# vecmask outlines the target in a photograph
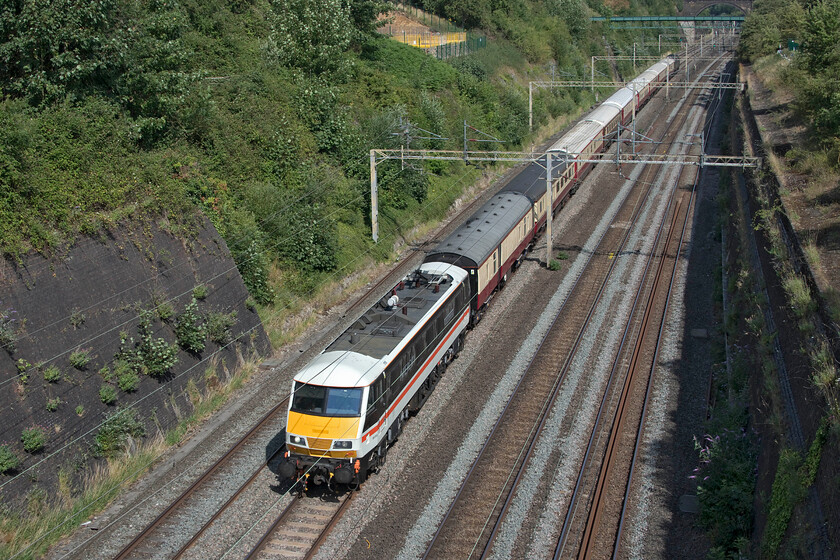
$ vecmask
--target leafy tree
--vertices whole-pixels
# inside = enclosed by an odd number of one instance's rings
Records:
[[[809,9],[802,39],[802,51],[798,66],[806,71],[796,81],[802,92],[801,104],[813,118],[815,125],[828,142],[832,136],[835,142],[840,134],[840,48],[840,6],[839,2],[822,0],[816,3]]]
[[[269,17],[272,28],[268,43],[268,51],[282,63],[305,72],[321,75],[329,74],[335,77],[345,77],[351,63],[347,53],[353,33],[350,17],[351,10],[342,0],[271,0],[272,12]]]
[[[349,16],[351,22],[355,29],[355,31],[351,37],[351,43],[358,46],[366,43],[378,35],[376,30],[379,25],[378,16],[382,13],[386,13],[389,9],[388,5],[383,2],[376,0],[348,0]]]
[[[119,17],[117,0],[102,0],[94,2],[83,0],[45,0],[37,2],[13,0],[0,3],[0,91],[7,95],[23,97],[36,105],[61,99],[70,94],[84,90],[91,86],[105,84],[124,60],[127,47],[124,32],[114,29]]]
[[[801,5],[795,0],[762,0],[755,3],[754,8],[743,24],[739,46],[739,52],[744,59],[749,60],[775,52],[778,46],[790,38],[799,37],[805,22],[805,13]]]

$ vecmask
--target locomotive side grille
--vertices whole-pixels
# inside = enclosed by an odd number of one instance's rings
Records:
[[[309,447],[312,449],[325,450],[329,450],[332,446],[333,439],[313,438],[308,438]]]

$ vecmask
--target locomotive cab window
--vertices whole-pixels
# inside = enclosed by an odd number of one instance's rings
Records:
[[[360,411],[362,396],[362,389],[356,388],[339,388],[310,385],[296,382],[292,404],[292,411],[304,413],[337,416],[358,416]]]

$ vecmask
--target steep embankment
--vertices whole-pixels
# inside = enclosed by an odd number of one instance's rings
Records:
[[[173,236],[154,223],[111,231],[99,238],[83,238],[64,254],[50,258],[33,253],[16,262],[5,259],[0,270],[3,311],[13,319],[14,340],[0,354],[0,407],[3,411],[0,439],[20,460],[19,466],[0,475],[4,499],[31,493],[36,486],[51,488],[60,470],[77,476],[84,475],[92,457],[109,454],[109,449],[97,448],[95,438],[107,417],[130,405],[147,435],[164,432],[192,413],[194,404],[207,387],[225,380],[242,357],[270,349],[259,318],[248,300],[248,293],[225,244],[211,224],[204,219],[190,240]],[[185,309],[195,295],[197,309],[192,352],[177,344],[185,338]],[[23,433],[34,428],[43,432],[44,448],[30,452],[24,449]],[[141,322],[147,316],[149,328],[144,336]],[[181,324],[182,335],[176,336],[176,326]]]

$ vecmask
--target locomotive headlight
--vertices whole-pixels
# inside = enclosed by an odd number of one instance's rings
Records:
[[[292,444],[301,445],[305,446],[306,444],[306,440],[304,437],[296,435],[289,434],[289,442]]]
[[[335,440],[333,446],[336,449],[351,449],[352,447],[352,441],[344,440]]]

